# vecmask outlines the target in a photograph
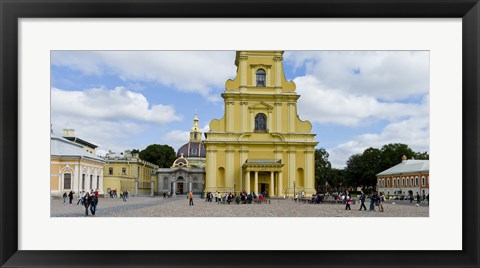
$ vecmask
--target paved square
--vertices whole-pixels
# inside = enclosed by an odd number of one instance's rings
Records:
[[[429,217],[429,207],[425,201],[421,203],[418,207],[413,203],[406,201],[387,201],[384,205],[384,212],[372,211],[359,211],[360,204],[351,205],[352,210],[345,210],[345,205],[339,204],[305,204],[293,202],[291,199],[272,199],[270,204],[218,204],[214,202],[206,202],[198,197],[194,199],[194,206],[189,206],[186,197],[167,198],[157,197],[153,198],[147,197],[133,197],[124,202],[119,198],[99,198],[99,208],[95,216],[88,217]],[[51,199],[51,217],[85,217],[85,207],[75,204],[78,199],[74,199],[74,204],[63,204],[63,200],[57,199]],[[367,210],[370,204],[366,202]]]

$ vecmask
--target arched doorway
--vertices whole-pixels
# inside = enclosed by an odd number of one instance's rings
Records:
[[[177,184],[176,191],[177,189],[177,194],[184,194],[184,178],[180,176],[180,177],[177,178]]]

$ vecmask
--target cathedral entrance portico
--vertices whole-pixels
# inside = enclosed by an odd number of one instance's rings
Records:
[[[243,166],[243,170],[244,178],[242,178],[245,188],[244,190],[248,193],[253,192],[257,195],[260,193],[266,192],[268,196],[282,196],[282,192],[281,188],[282,182],[282,169],[284,165],[281,162],[281,160],[267,160],[251,159],[247,159]]]

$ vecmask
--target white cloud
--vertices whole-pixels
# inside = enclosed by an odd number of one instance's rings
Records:
[[[52,56],[52,66],[62,66],[79,71],[85,75],[95,75],[100,76],[108,74],[117,76],[124,81],[135,82],[155,82],[161,85],[171,87],[183,92],[196,92],[212,101],[218,101],[217,94],[211,94],[216,90],[223,90],[226,80],[235,76],[234,51],[53,51]]]
[[[190,136],[189,131],[173,130],[169,132],[168,132],[160,138],[162,144],[167,144],[173,147],[175,151],[179,151],[177,150],[184,144],[189,142],[189,138]]]
[[[76,136],[100,146],[100,150],[107,150],[122,151],[126,149],[139,148],[143,147],[142,144],[135,144],[134,139],[140,135],[144,135],[144,131],[154,126],[164,125],[170,122],[180,120],[181,116],[177,115],[174,106],[158,104],[153,105],[148,103],[145,97],[139,93],[129,91],[122,87],[118,87],[112,90],[101,88],[88,89],[81,91],[66,91],[55,88],[51,88],[51,120],[55,133],[62,135],[62,129],[74,129]]]
[[[349,94],[370,96],[376,98],[380,98],[388,100],[396,100],[413,96],[426,94],[429,90],[429,51],[295,51],[285,53],[285,61],[292,64],[296,69],[304,66],[307,75],[316,77],[320,81],[328,88],[332,88],[336,90],[340,90]]]
[[[82,91],[66,91],[55,88],[51,88],[51,99],[52,115],[59,114],[72,116],[72,118],[79,117],[95,119],[112,120],[116,121],[123,120],[132,120],[160,124],[164,124],[173,121],[179,120],[180,116],[177,115],[173,106],[160,104],[150,105],[147,100],[142,94],[126,90],[124,87],[118,87],[113,90],[102,88],[87,89]]]
[[[366,95],[359,95],[353,94],[339,90],[329,88],[316,78],[312,76],[296,77],[294,80],[297,86],[297,93],[301,95],[298,101],[298,112],[302,118],[315,122],[322,123],[331,123],[348,126],[357,126],[373,120],[387,120],[392,121],[408,117],[428,114],[428,105],[406,103],[392,102],[381,102],[373,97]]]
[[[379,120],[388,122],[380,133],[370,132],[353,137],[349,140],[329,149],[330,161],[334,167],[343,168],[349,156],[362,152],[369,147],[379,148],[385,144],[392,143],[404,143],[408,145],[415,151],[429,151],[429,53],[424,51],[297,51],[285,53],[285,61],[295,68],[305,68],[305,75],[294,79],[297,86],[297,93],[303,96],[298,101],[299,114],[302,118],[319,123],[328,123],[350,127],[365,126]]]
[[[370,147],[379,148],[385,144],[394,143],[403,143],[408,145],[412,150],[420,152],[429,151],[429,120],[428,116],[420,116],[418,117],[414,117],[387,125],[380,134],[375,134],[369,133],[358,136],[347,142],[341,144],[332,149],[327,150],[330,154],[329,159],[333,166],[339,168],[345,167],[346,162],[351,155],[361,153],[366,149]]]

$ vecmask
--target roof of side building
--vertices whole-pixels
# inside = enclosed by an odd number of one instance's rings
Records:
[[[101,158],[84,150],[82,145],[77,144],[55,134],[51,134],[51,156],[64,156],[83,157],[104,162],[105,161]]]
[[[377,174],[377,176],[392,175],[401,174],[422,173],[430,172],[429,171],[429,160],[406,160],[388,169]]]

